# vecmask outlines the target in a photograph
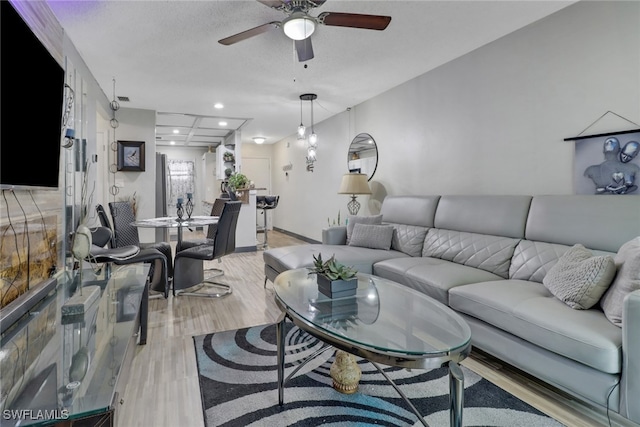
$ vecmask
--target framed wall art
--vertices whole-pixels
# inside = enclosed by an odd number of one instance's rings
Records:
[[[145,171],[145,141],[117,141],[117,171]]]
[[[639,195],[638,187],[640,180],[640,129],[632,129],[634,130],[607,133],[571,138],[576,141],[574,168],[574,180],[576,194],[603,194],[626,195]]]

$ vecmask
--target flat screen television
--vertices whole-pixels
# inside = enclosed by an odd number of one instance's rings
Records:
[[[0,104],[0,185],[2,189],[59,189],[59,184],[62,120],[64,97],[64,70],[35,35],[9,1],[0,1],[0,49],[2,69],[0,76],[0,86],[2,93]]]

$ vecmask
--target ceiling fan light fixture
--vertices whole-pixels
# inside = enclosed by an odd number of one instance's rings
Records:
[[[316,24],[315,20],[303,12],[294,12],[282,22],[283,29],[286,36],[293,40],[303,40],[312,35],[315,30]]]

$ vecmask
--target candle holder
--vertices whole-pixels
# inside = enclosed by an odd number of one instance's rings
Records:
[[[178,221],[182,221],[183,216],[184,212],[183,204],[182,203],[182,199],[178,199],[178,201],[176,205],[177,211],[176,209],[177,217]]]
[[[189,219],[190,219],[193,212],[193,208],[194,208],[192,199],[192,195],[191,193],[187,193],[187,200],[186,205],[185,207],[188,218]]]

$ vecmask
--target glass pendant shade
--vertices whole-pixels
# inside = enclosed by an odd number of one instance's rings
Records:
[[[285,35],[291,39],[296,40],[303,40],[312,35],[315,30],[315,22],[308,16],[301,12],[295,12],[288,18],[283,21],[283,28]]]
[[[314,160],[316,159],[316,152],[315,148],[311,147],[309,147],[308,150],[308,158]]]
[[[304,138],[306,131],[306,127],[301,123],[299,127],[298,128],[297,132],[299,139]]]
[[[317,144],[318,138],[317,134],[313,133],[309,136],[309,142],[311,145],[316,146]]]

